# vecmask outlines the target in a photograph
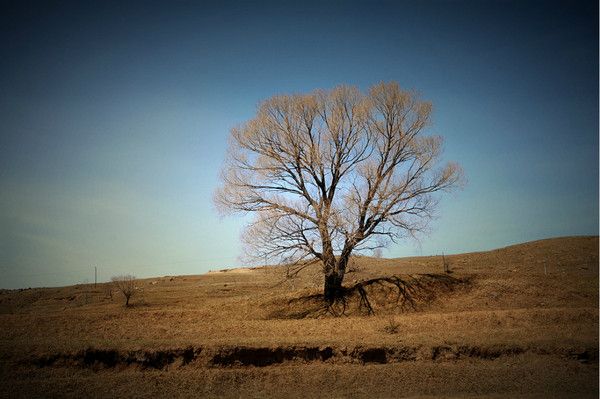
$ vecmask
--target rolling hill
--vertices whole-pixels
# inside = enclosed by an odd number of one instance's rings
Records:
[[[525,243],[489,251],[445,256],[450,273],[445,272],[442,256],[390,259],[354,258],[344,284],[348,289],[347,302],[328,308],[318,299],[323,283],[318,264],[308,265],[290,278],[287,267],[263,267],[221,270],[195,276],[172,276],[138,280],[131,307],[125,308],[120,294],[109,284],[0,291],[0,397],[206,396],[211,397],[394,397],[403,396],[598,397],[598,237],[565,237]]]

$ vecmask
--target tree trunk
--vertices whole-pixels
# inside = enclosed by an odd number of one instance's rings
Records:
[[[333,303],[342,296],[342,287],[343,275],[341,278],[336,271],[328,275],[325,275],[324,292],[324,296],[326,300],[329,304]]]
[[[348,256],[344,254],[336,261],[334,258],[332,267],[326,268],[324,287],[324,296],[327,302],[331,304],[343,296],[343,289],[342,285],[348,261]]]

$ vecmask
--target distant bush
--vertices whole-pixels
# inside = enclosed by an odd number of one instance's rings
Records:
[[[135,294],[135,276],[131,275],[121,275],[119,276],[112,276],[111,280],[116,288],[117,289],[122,292],[126,300],[125,305],[126,307],[129,306],[129,302],[131,297]]]
[[[384,328],[384,331],[390,334],[396,334],[398,333],[400,329],[400,325],[394,317],[390,317],[387,324]]]

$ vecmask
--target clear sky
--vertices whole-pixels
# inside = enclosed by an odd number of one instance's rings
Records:
[[[465,189],[442,199],[438,219],[431,224],[431,234],[416,242],[405,242],[389,248],[383,256],[391,257],[485,250],[520,242],[556,236],[598,235],[598,2],[590,1],[374,2],[183,2],[8,2],[2,2],[0,17],[0,288],[12,288],[93,282],[95,265],[101,282],[116,274],[132,273],[140,277],[203,273],[211,269],[239,266],[239,238],[244,218],[219,219],[211,200],[225,152],[229,129],[253,116],[258,102],[278,93],[297,93],[349,83],[364,89],[377,82],[395,80],[404,88],[416,90],[434,105],[434,125],[430,132],[446,137],[445,159],[461,162],[469,182]]]

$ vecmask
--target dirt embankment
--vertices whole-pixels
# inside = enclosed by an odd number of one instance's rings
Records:
[[[101,369],[115,368],[120,369],[131,367],[141,369],[163,369],[187,367],[261,367],[291,363],[325,362],[329,364],[365,364],[372,363],[381,364],[422,361],[455,361],[468,359],[489,360],[526,354],[557,357],[566,360],[571,360],[583,363],[593,363],[598,361],[598,347],[566,347],[555,350],[541,347],[512,345],[475,346],[454,344],[446,344],[434,346],[390,346],[322,347],[306,346],[252,347],[238,346],[213,348],[192,347],[154,351],[130,351],[122,352],[112,349],[98,349],[90,348],[74,353],[59,353],[32,358],[24,363],[41,367],[67,367]]]

